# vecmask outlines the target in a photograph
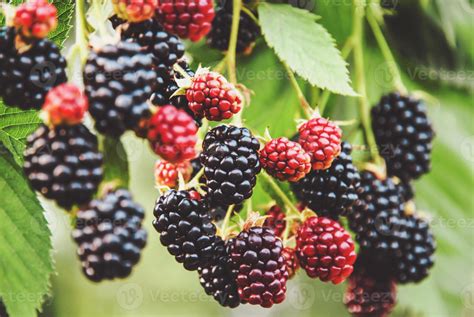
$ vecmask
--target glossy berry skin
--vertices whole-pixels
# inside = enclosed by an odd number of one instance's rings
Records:
[[[230,258],[230,266],[236,280],[241,301],[253,305],[259,305],[263,307],[268,308],[283,301],[286,296],[286,282],[288,278],[288,273],[286,268],[285,259],[282,254],[283,246],[281,239],[276,237],[272,229],[265,227],[253,227],[238,234],[240,235],[228,241],[228,251]]]
[[[181,163],[177,163],[175,164],[160,160],[155,163],[155,181],[157,185],[162,186],[167,186],[171,188],[175,188],[178,184],[179,180],[179,172],[183,177],[184,181],[189,181],[191,175],[192,169],[191,165],[189,161],[185,161]]]
[[[299,128],[299,137],[298,141],[306,152],[308,152],[311,157],[312,167],[313,170],[318,170],[330,168],[332,162],[339,154],[341,150],[341,143],[342,131],[336,124],[324,118],[318,117],[320,118],[313,118],[302,124]]]
[[[27,2],[20,5],[16,9],[13,20],[13,24],[19,34],[26,40],[39,39],[43,39],[52,31],[58,26],[57,13],[57,8],[46,0],[28,0]]]
[[[423,102],[412,97],[403,96],[397,93],[392,93],[383,97],[377,106],[372,108],[371,114],[372,118],[372,126],[380,154],[385,159],[389,176],[396,176],[406,182],[416,179],[430,171],[431,167],[431,157],[432,143],[434,136],[434,132],[427,116],[427,109]]]
[[[298,230],[296,239],[297,243],[296,251],[300,265],[306,272],[309,277],[314,278],[318,278],[324,282],[331,282],[334,284],[339,284],[349,277],[353,270],[353,265],[356,259],[355,246],[348,232],[337,222],[328,218],[320,217],[309,217]]]
[[[391,278],[387,276],[383,277],[374,277],[371,273],[364,268],[355,267],[357,268],[348,280],[348,284],[343,301],[352,317],[385,317],[389,316],[396,304],[397,292],[396,282]]]
[[[43,39],[32,42],[26,51],[19,52],[15,46],[15,39],[16,33],[14,28],[0,27],[0,96],[7,106],[18,107],[24,110],[29,109],[41,109],[47,94],[52,88],[67,81],[65,69],[66,69],[66,61],[55,44],[47,39]]]
[[[166,105],[158,109],[158,110],[149,121],[147,138],[154,152],[166,160],[172,163],[177,163],[192,159],[196,156],[196,152],[195,148],[197,141],[197,132],[198,128],[194,120],[186,112],[171,105]]]
[[[271,227],[274,231],[276,236],[282,237],[282,235],[286,227],[285,213],[283,211],[278,205],[274,205],[266,211],[265,215],[267,218],[265,219],[264,226]]]
[[[352,147],[348,142],[342,142],[342,150],[339,156],[335,158],[330,167],[324,170],[317,170],[313,171],[296,183],[292,184],[291,188],[296,197],[319,215],[337,220],[340,216],[344,216],[352,212],[353,207],[360,204],[359,195],[363,189],[360,185],[360,175],[357,169],[353,164],[351,155]]]
[[[27,145],[24,155],[24,172],[31,186],[45,197],[54,201],[63,208],[69,209],[73,206],[88,203],[96,192],[101,181],[103,173],[102,164],[102,155],[98,150],[97,138],[83,125],[65,126],[58,126],[51,129],[42,124],[36,131],[27,138]]]
[[[166,30],[177,35],[183,39],[189,39],[194,42],[198,41],[206,35],[210,31],[212,21],[215,15],[213,0],[159,0],[158,17],[159,20]]]
[[[194,195],[187,191],[182,191],[170,190],[160,197],[155,206],[154,213],[155,219],[153,222],[154,227],[160,234],[160,240],[162,245],[166,247],[171,255],[175,256],[177,262],[182,263],[185,269],[191,271],[197,270],[200,267],[204,267],[209,264],[213,256],[213,248],[216,237],[216,229],[207,212],[207,207],[204,200],[197,200]]]
[[[158,0],[112,0],[113,7],[116,14],[119,18],[125,20],[129,22],[140,22],[152,18],[158,5]]]
[[[79,88],[75,85],[66,83],[67,84],[62,84],[52,89],[47,95],[42,110],[46,117],[46,121],[50,124],[55,126],[60,125],[73,125],[81,123],[86,112],[87,112],[89,104],[87,98]]]
[[[198,268],[199,278],[200,282],[206,293],[211,296],[222,306],[232,308],[239,306],[240,302],[236,281],[235,281],[229,266],[229,256],[226,249],[226,243],[221,238],[217,236],[213,248],[213,256],[210,262],[206,266]]]
[[[78,247],[77,253],[81,262],[84,274],[90,280],[96,282],[118,278],[124,278],[130,275],[134,265],[138,263],[141,254],[141,250],[145,247],[147,239],[147,231],[141,227],[145,212],[141,206],[133,201],[130,193],[122,188],[108,193],[102,198],[94,200],[85,208],[78,211],[72,236]]]
[[[231,118],[232,116],[240,111],[242,107],[242,97],[239,92],[225,77],[218,73],[210,71],[205,71],[196,74],[192,79],[191,85],[186,91],[186,97],[188,101],[189,107],[198,117],[204,117],[211,121],[220,121]]]
[[[260,150],[260,161],[262,166],[266,172],[281,181],[297,182],[308,174],[311,170],[311,157],[298,143],[291,141],[284,137],[281,137],[268,142],[262,150]]]
[[[201,162],[204,167],[204,172],[208,194],[207,197],[212,205],[228,206],[234,204],[240,204],[246,199],[250,198],[253,192],[253,188],[256,183],[256,176],[261,170],[258,156],[259,142],[251,133],[248,129],[232,126],[222,125],[212,129],[207,133],[203,143],[203,151],[200,156]]]
[[[288,274],[288,279],[289,279],[293,278],[297,270],[300,268],[297,256],[296,255],[296,250],[290,247],[286,247],[282,250],[282,254],[285,260]]]
[[[150,107],[147,102],[153,91],[156,77],[156,73],[153,68],[153,58],[151,54],[144,52],[141,46],[135,43],[121,41],[114,45],[108,44],[97,50],[90,53],[84,69],[84,77],[85,91],[90,103],[90,113],[94,119],[97,131],[112,137],[119,137],[127,130],[133,130],[138,127],[141,121],[148,119],[151,115]]]

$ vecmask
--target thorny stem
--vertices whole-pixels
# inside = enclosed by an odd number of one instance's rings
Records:
[[[236,67],[236,53],[240,16],[242,5],[242,0],[233,0],[233,15],[232,20],[231,33],[229,41],[229,45],[227,54],[227,58],[228,72],[231,83],[237,84]]]
[[[383,162],[378,153],[376,141],[370,124],[370,113],[369,102],[367,98],[367,91],[365,77],[364,62],[363,49],[362,45],[364,40],[363,35],[364,7],[364,0],[354,0],[354,23],[353,28],[355,37],[354,46],[354,58],[356,82],[356,89],[359,94],[359,110],[364,133],[365,140],[369,148],[371,159],[378,165],[382,165]]]
[[[282,63],[289,77],[289,79],[294,89],[297,94],[300,104],[307,118],[311,118],[313,113],[313,112],[310,105],[306,99],[299,85],[293,72],[290,68],[286,63],[282,61]]]
[[[394,88],[403,93],[407,93],[407,90],[403,83],[400,72],[394,57],[389,46],[381,29],[379,24],[376,19],[370,5],[367,8],[367,12],[366,17],[369,24],[383,56],[385,60],[389,71],[392,77]]]
[[[281,189],[275,182],[275,181],[270,175],[265,172],[262,172],[262,176],[265,177],[268,182],[271,186],[272,188],[275,192],[281,199],[289,209],[291,211],[290,215],[292,213],[296,215],[300,215],[299,211],[289,198]]]

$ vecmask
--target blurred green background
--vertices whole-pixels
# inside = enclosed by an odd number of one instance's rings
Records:
[[[462,0],[402,1],[392,0],[396,4],[394,13],[385,17],[387,35],[403,74],[405,84],[413,91],[426,91],[425,97],[437,134],[433,155],[433,171],[416,183],[416,202],[419,210],[423,210],[431,218],[438,245],[436,264],[429,278],[420,284],[399,287],[398,304],[393,316],[474,316],[474,170],[474,70],[473,66],[474,46],[472,34],[474,30],[474,12],[472,1]],[[141,260],[130,278],[123,281],[105,282],[98,285],[87,281],[82,275],[70,237],[69,217],[45,203],[48,218],[53,234],[57,274],[52,279],[52,295],[44,304],[42,316],[299,316],[347,316],[342,302],[344,285],[334,286],[308,279],[301,273],[288,283],[288,298],[284,303],[267,310],[245,305],[234,310],[224,309],[206,295],[199,284],[197,274],[185,271],[160,244],[158,235],[151,226],[153,205],[159,193],[155,190],[152,170],[156,157],[149,149],[147,144],[129,134],[123,139],[130,164],[131,188],[136,198],[147,210],[146,225],[149,232],[149,239]],[[273,136],[291,136],[295,131],[295,119],[300,117],[297,98],[282,67],[271,49],[260,39],[252,55],[238,58],[238,80],[255,92],[251,105],[244,113],[245,124],[261,134],[267,126]],[[352,0],[306,0],[303,5],[322,17],[321,22],[335,38],[340,49],[351,32]],[[381,96],[391,90],[388,69],[367,27],[364,48],[370,104],[375,104]],[[356,98],[331,96],[325,115],[337,120],[358,118]],[[219,53],[213,52],[203,44],[189,44],[188,49],[194,64],[215,65],[222,57]],[[271,198],[258,186],[254,199],[254,206],[268,202]],[[318,93],[301,83],[310,99],[316,100]],[[356,134],[352,140],[356,144],[363,144],[360,135]],[[367,153],[359,152],[355,156],[362,157]],[[125,153],[117,152],[120,158]]]

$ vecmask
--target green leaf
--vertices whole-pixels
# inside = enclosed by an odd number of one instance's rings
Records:
[[[100,143],[101,151],[104,157],[104,176],[103,183],[114,183],[115,187],[128,187],[130,178],[129,174],[129,170],[127,154],[122,142],[118,139],[111,138],[107,137],[100,137]]]
[[[53,0],[52,3],[56,6],[58,13],[57,12],[58,20],[58,27],[54,31],[49,34],[49,38],[52,40],[61,48],[63,47],[64,43],[68,38],[73,25],[72,24],[72,19],[74,11],[74,5],[73,1],[57,0]]]
[[[0,295],[10,316],[36,316],[36,310],[40,309],[44,296],[48,293],[50,285],[49,280],[50,275],[53,271],[53,263],[51,255],[51,234],[44,216],[42,207],[26,181],[20,168],[8,153],[0,157],[0,190],[3,198],[0,208]]]
[[[350,84],[350,80],[346,62],[342,59],[340,51],[336,48],[334,40],[324,27],[315,21],[319,18],[306,10],[295,8],[289,5],[262,3],[258,9],[260,22],[265,39],[269,46],[273,48],[281,60],[288,64],[290,68],[313,85],[339,94],[351,96],[356,95]]]
[[[16,108],[10,108],[5,106],[0,99],[0,141],[12,154],[16,162],[21,165],[23,161],[23,153],[25,146],[26,137],[34,131],[38,127],[41,122],[37,111],[31,110],[27,111],[23,111]]]

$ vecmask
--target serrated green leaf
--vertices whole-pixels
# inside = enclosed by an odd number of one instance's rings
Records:
[[[36,311],[40,309],[44,296],[48,293],[50,285],[49,280],[50,275],[53,271],[53,262],[51,256],[51,234],[44,216],[42,208],[24,177],[20,167],[15,163],[7,152],[0,157],[0,191],[3,197],[9,197],[1,200],[0,209],[0,295],[10,316],[36,316]]]
[[[356,94],[350,84],[350,80],[346,62],[342,59],[340,51],[336,48],[334,40],[324,27],[315,21],[319,18],[306,10],[295,8],[289,5],[279,4],[261,3],[258,9],[260,22],[263,34],[269,46],[273,48],[280,59],[286,63],[295,72],[313,85],[343,95],[355,96]]]
[[[129,169],[128,162],[127,153],[120,139],[116,139],[107,137],[100,137],[100,143],[101,151],[104,156],[104,175],[103,184],[107,183],[112,182],[117,186],[124,187],[128,187],[129,183]]]
[[[62,49],[64,43],[67,39],[69,35],[72,28],[72,19],[74,11],[74,5],[73,1],[67,0],[53,0],[52,3],[56,6],[57,10],[58,22],[58,26],[48,37],[52,40]]]
[[[33,110],[23,111],[16,108],[10,108],[5,106],[0,99],[0,142],[12,153],[13,157],[18,164],[21,165],[23,161],[23,151],[25,147],[25,143],[26,137],[34,131],[38,127],[42,120],[38,117],[38,112]]]

